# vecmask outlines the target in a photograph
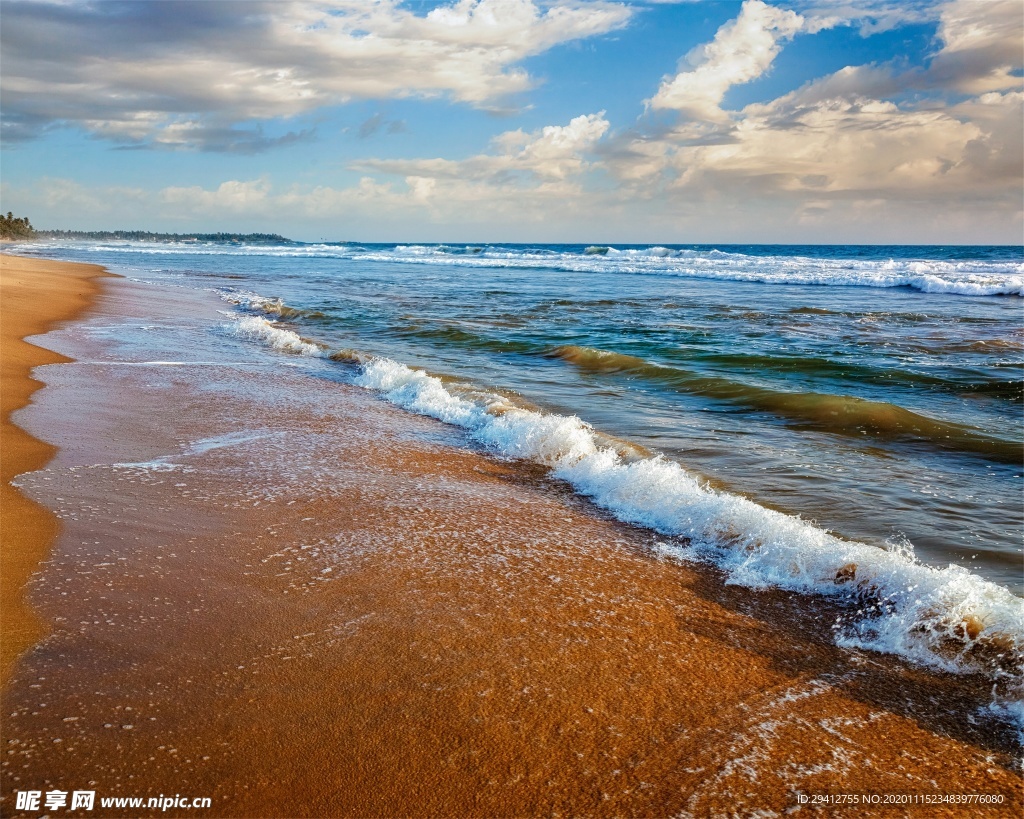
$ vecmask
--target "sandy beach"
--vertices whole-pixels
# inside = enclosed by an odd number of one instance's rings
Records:
[[[22,653],[3,691],[3,812],[15,816],[15,791],[89,788],[100,797],[209,797],[203,816],[697,816],[760,815],[1017,816],[1021,808],[1016,735],[1007,724],[975,718],[991,699],[987,678],[931,672],[885,655],[840,649],[832,640],[833,611],[821,600],[730,585],[712,568],[660,557],[658,535],[613,519],[532,465],[488,457],[430,418],[411,415],[359,389],[293,366],[270,369],[254,353],[214,362],[195,340],[200,329],[217,325],[219,304],[202,295],[112,278],[99,283],[97,268],[3,257],[4,669]],[[993,805],[903,801],[869,808],[864,798],[983,793],[1000,797]],[[46,337],[47,350],[20,341],[84,310],[102,283],[91,319]],[[46,444],[8,423],[37,387],[27,369],[45,362],[44,387],[17,419]],[[93,815],[154,815],[160,811],[109,807]],[[812,804],[813,797],[859,795],[859,802]],[[10,487],[11,477],[32,469],[18,481],[33,502]],[[30,574],[29,592],[31,616],[20,602]],[[146,340],[130,347],[121,327]]]
[[[4,624],[0,655],[0,685],[5,683],[18,656],[42,635],[42,626],[23,601],[23,590],[28,579],[46,555],[58,529],[53,514],[24,497],[9,484],[16,475],[42,467],[53,456],[54,448],[26,433],[12,421],[12,413],[27,405],[41,384],[31,374],[33,367],[67,360],[24,339],[48,331],[61,322],[70,320],[87,308],[101,287],[97,279],[108,274],[100,267],[20,258],[6,253],[0,254],[0,377],[2,381],[0,444],[3,450],[0,495],[3,512],[0,534],[0,620]]]

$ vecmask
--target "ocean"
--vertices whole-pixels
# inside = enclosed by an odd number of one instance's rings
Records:
[[[933,668],[991,674],[1018,691],[1024,672],[1022,441],[1024,434],[1024,249],[1017,247],[674,245],[669,246],[313,244],[269,245],[70,241],[19,245],[19,253],[106,265],[112,272],[152,285],[190,290],[218,303],[220,319],[204,323],[192,343],[212,360],[230,361],[240,343],[281,368],[302,368],[318,380],[355,384],[393,405],[446,422],[458,443],[504,461],[529,462],[592,503],[595,510],[657,534],[657,556],[720,569],[733,584],[827,597],[848,611],[833,628],[838,645],[896,654]],[[998,699],[996,707],[1021,712],[1016,695]]]

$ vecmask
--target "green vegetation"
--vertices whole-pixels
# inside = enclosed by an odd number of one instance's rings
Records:
[[[173,234],[144,231],[80,231],[58,230],[41,230],[34,233],[39,238],[73,239],[109,241],[113,240],[165,242],[207,242],[249,244],[293,244],[294,242],[278,234],[256,233],[243,234],[229,233],[207,233]]]
[[[8,240],[30,238],[34,237],[36,233],[29,221],[27,217],[22,218],[16,217],[10,211],[5,216],[0,214],[0,239]]]
[[[27,218],[15,217],[11,211],[4,216],[0,215],[0,238],[7,240],[26,239],[72,239],[110,241],[194,242],[206,242],[248,244],[295,244],[292,240],[278,234],[260,233],[239,234],[235,233],[196,233],[182,234],[132,230],[101,231],[39,230],[34,229]]]

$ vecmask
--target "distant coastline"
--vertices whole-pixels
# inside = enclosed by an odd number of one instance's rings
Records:
[[[36,230],[33,234],[33,239],[65,239],[143,241],[166,242],[196,242],[264,244],[296,244],[298,243],[279,234],[261,233],[249,233],[245,234],[233,233],[162,233],[146,231],[129,231],[125,230],[107,231],[41,230]]]

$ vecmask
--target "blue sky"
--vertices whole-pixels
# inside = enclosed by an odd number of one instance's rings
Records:
[[[715,2],[606,2],[602,0],[460,0],[448,3],[353,0],[1,2],[2,210],[28,215],[38,228],[271,231],[306,240],[418,241],[1020,243],[1022,235],[1022,13],[1019,0]]]

